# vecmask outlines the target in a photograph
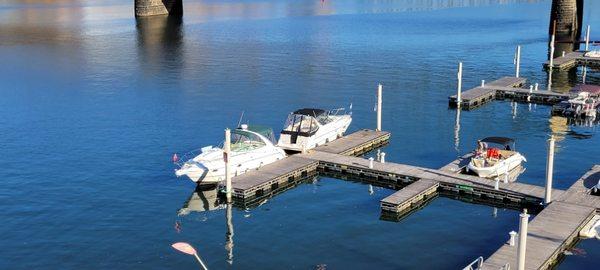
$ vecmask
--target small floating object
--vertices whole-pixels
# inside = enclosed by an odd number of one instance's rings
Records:
[[[179,158],[177,154],[175,152],[172,158],[173,163],[177,163],[179,160]]]

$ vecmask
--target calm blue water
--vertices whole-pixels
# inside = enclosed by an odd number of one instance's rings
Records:
[[[225,210],[176,215],[195,189],[191,182],[173,177],[172,154],[219,142],[225,127],[234,127],[243,109],[247,120],[280,128],[288,111],[307,106],[331,108],[354,104],[352,129],[373,128],[376,83],[384,83],[383,128],[393,133],[392,143],[385,150],[389,161],[437,168],[473,148],[475,139],[490,135],[505,135],[517,138],[517,148],[529,159],[521,182],[543,185],[545,162],[545,141],[551,133],[558,137],[555,174],[555,187],[565,189],[599,160],[600,151],[597,127],[570,126],[561,118],[549,118],[549,107],[519,104],[514,115],[509,102],[496,102],[460,115],[459,144],[455,147],[456,111],[447,109],[447,96],[455,92],[456,63],[463,60],[465,88],[513,73],[512,58],[516,44],[522,44],[522,75],[545,86],[547,76],[540,66],[546,57],[547,28],[550,1],[372,1],[202,1],[186,0],[183,20],[167,20],[164,16],[135,21],[131,1],[40,1],[1,1],[0,6],[0,150],[0,206],[0,269],[115,269],[197,268],[193,258],[174,252],[169,244],[184,240],[196,246],[211,269],[312,269],[324,263],[330,269],[458,269],[477,257],[491,255],[518,226],[518,212],[500,209],[495,218],[490,207],[440,198],[398,223],[379,220],[379,200],[394,191],[376,188],[372,196],[365,185],[326,178],[287,191],[252,211],[233,209],[234,239],[233,264],[227,263]],[[600,253],[598,240],[585,240],[579,245],[588,255],[567,256],[560,269],[590,269]],[[554,75],[554,89],[565,89],[581,80],[581,71]],[[600,29],[599,4],[588,0],[583,23]],[[588,82],[600,83],[598,71],[588,71]],[[181,223],[181,233],[174,230],[175,222]]]

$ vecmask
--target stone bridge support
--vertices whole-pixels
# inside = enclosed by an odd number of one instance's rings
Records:
[[[134,0],[135,12],[135,17],[141,17],[148,16],[169,14],[170,15],[183,15],[183,9],[182,0]]]
[[[553,31],[553,22],[556,21],[556,41],[561,42],[569,42],[578,41],[581,35],[582,21],[584,4],[584,0],[553,0],[552,3],[550,16],[549,33],[551,35]]]

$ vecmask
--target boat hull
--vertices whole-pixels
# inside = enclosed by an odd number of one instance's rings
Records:
[[[281,134],[277,146],[287,151],[300,152],[311,149],[335,140],[343,136],[350,124],[352,120],[350,115],[343,115],[339,119],[320,128],[315,135],[308,137],[299,136],[295,139],[295,143],[289,143],[293,141],[290,134]]]
[[[518,153],[504,160],[499,161],[492,166],[484,167],[476,166],[473,160],[468,164],[467,169],[480,177],[491,178],[499,176],[507,173],[511,171],[515,168],[521,165],[525,159],[522,155]]]

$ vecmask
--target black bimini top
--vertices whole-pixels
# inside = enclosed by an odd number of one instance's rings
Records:
[[[305,108],[297,110],[292,114],[300,115],[304,115],[316,117],[326,113],[326,111],[321,109],[308,108]]]
[[[494,143],[498,144],[507,145],[514,142],[514,139],[505,137],[488,137],[483,139],[482,138],[481,142]]]

